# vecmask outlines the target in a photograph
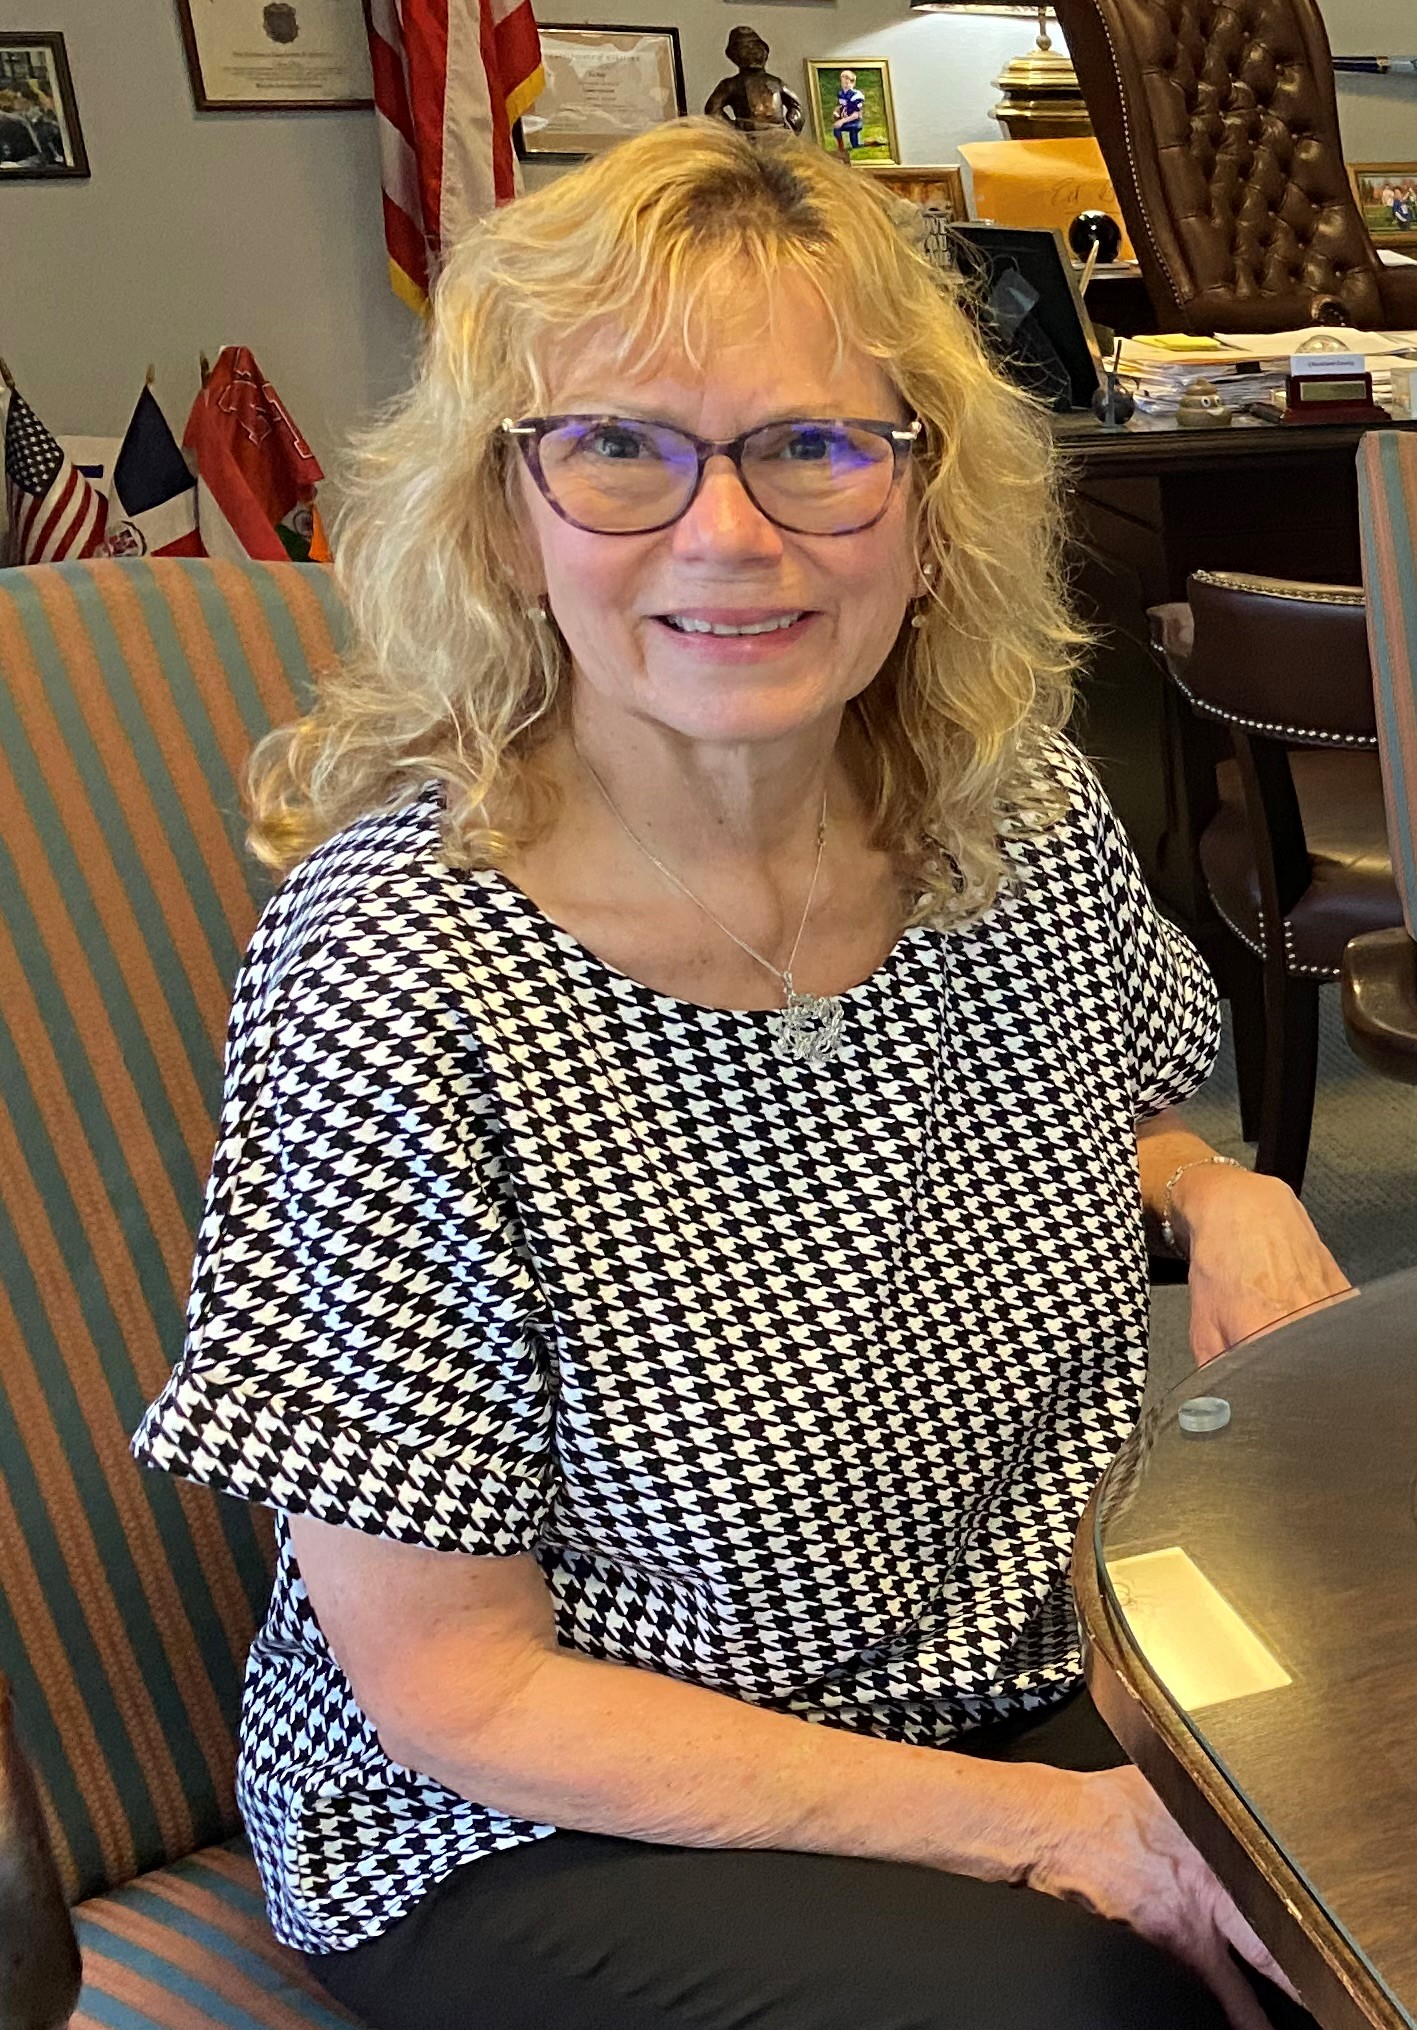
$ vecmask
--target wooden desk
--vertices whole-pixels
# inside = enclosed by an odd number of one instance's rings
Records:
[[[1345,425],[1281,428],[1240,417],[1231,428],[1183,432],[1170,425],[1139,422],[1122,431],[1107,431],[1089,415],[1055,418],[1055,439],[1063,456],[1075,582],[1085,612],[1101,635],[1081,687],[1076,733],[1095,759],[1162,906],[1209,948],[1220,933],[1199,869],[1195,842],[1215,808],[1214,761],[1229,750],[1216,730],[1193,717],[1151,652],[1147,608],[1185,596],[1188,575],[1198,567],[1254,571],[1319,583],[1357,585],[1361,576],[1355,457],[1363,429]]]
[[[1417,1448],[1417,1272],[1406,1272],[1239,1347],[1192,1378],[1142,1429],[1107,1474],[1078,1535],[1073,1571],[1089,1684],[1103,1717],[1245,1912],[1326,2030],[1412,2030],[1417,2023],[1417,1525],[1412,1500]],[[1187,1567],[1217,1592],[1277,1668],[1265,1673],[1220,1620],[1197,1613]],[[1190,1437],[1178,1427],[1177,1408],[1196,1396],[1223,1397],[1232,1412],[1224,1429]]]

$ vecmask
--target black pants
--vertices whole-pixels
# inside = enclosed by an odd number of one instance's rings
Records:
[[[308,1956],[312,1970],[334,1997],[379,2030],[1226,2030],[1225,2014],[1203,1986],[1169,1957],[1124,1928],[1049,1897],[907,1864],[773,1851],[678,1848],[570,1831],[460,1867],[387,1933],[347,1952]],[[953,1745],[981,1755],[1081,1769],[1111,1767],[1125,1760],[1083,1693],[1042,1720],[986,1730]],[[1298,2030],[1312,2021],[1256,1975],[1255,1987],[1277,2030]]]

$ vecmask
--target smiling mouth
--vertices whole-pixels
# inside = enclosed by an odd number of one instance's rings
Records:
[[[671,614],[657,616],[663,623],[680,633],[717,636],[727,638],[770,634],[791,627],[806,616],[805,610],[784,613],[761,620],[737,624],[714,622]]]

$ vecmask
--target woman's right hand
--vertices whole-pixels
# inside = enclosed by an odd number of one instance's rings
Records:
[[[1050,1833],[1043,1854],[1027,1871],[1027,1886],[1124,1923],[1192,1968],[1216,1994],[1235,2030],[1270,2030],[1269,2022],[1228,1948],[1298,2000],[1295,1990],[1218,1880],[1135,1767],[1125,1767],[1093,1773],[1058,1771]]]

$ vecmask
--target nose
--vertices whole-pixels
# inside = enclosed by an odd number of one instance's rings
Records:
[[[679,556],[728,558],[739,561],[774,560],[782,554],[781,534],[754,504],[730,458],[718,453],[706,462],[702,484],[694,500],[674,528],[674,549]]]

